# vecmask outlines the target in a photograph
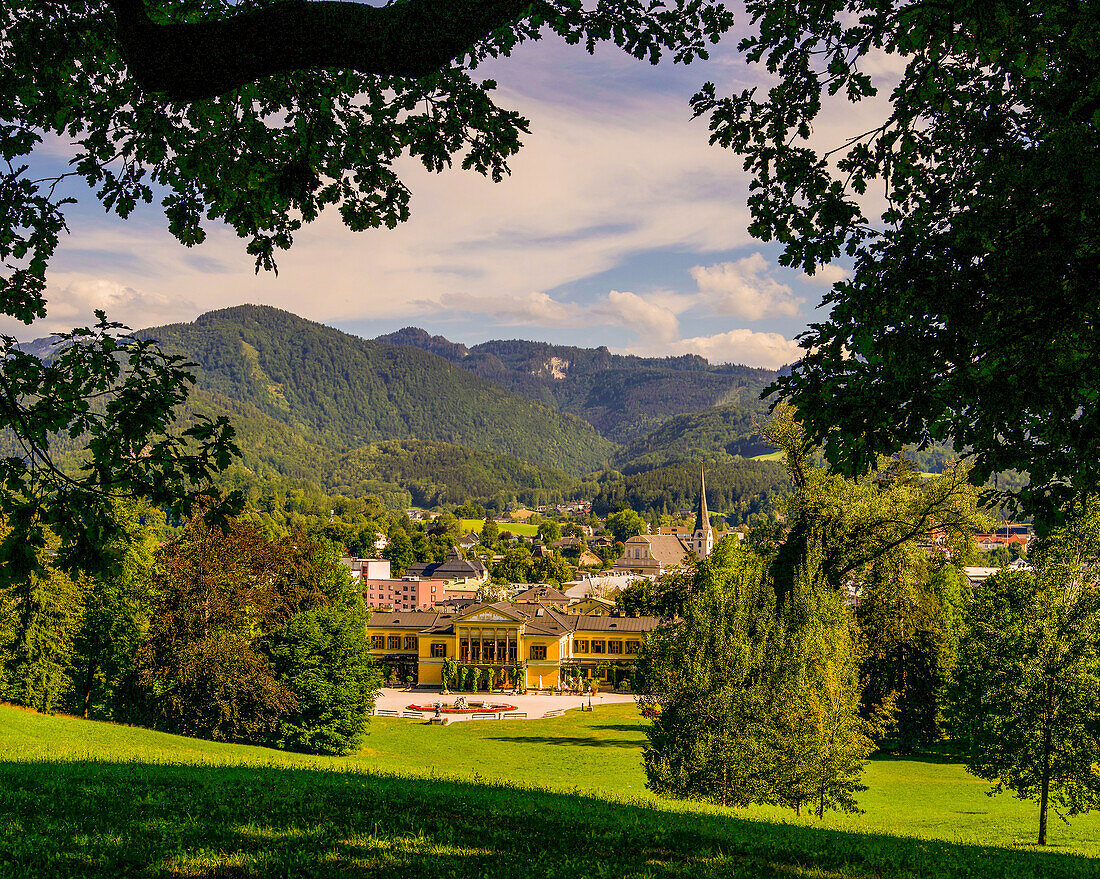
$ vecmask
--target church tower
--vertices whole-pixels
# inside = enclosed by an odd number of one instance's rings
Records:
[[[693,550],[698,560],[706,559],[713,549],[714,537],[710,522],[705,493],[705,477],[701,467],[701,478],[700,497],[695,526],[691,541]]]

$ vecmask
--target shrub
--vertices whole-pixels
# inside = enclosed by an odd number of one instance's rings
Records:
[[[334,607],[324,607],[300,613],[266,639],[266,647],[277,679],[289,687],[298,701],[296,707],[280,719],[275,741],[279,747],[312,753],[341,754],[353,751],[358,745],[374,703],[380,676],[371,661],[365,637],[365,615],[360,607],[344,610]],[[391,668],[391,680],[397,671]]]

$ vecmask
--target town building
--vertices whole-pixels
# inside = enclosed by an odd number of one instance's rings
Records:
[[[411,611],[430,608],[436,603],[457,596],[449,592],[446,580],[435,578],[405,577],[397,579],[396,578],[362,578],[359,583],[366,606],[373,609],[389,609],[403,611]]]
[[[462,556],[457,547],[454,547],[442,562],[434,563],[421,562],[411,565],[406,572],[410,576],[414,576],[450,580],[460,580],[467,583],[474,582],[484,582],[488,580],[488,571],[482,560],[475,558],[467,559]]]
[[[681,567],[695,560],[702,560],[708,557],[713,550],[715,539],[710,522],[705,493],[705,477],[701,469],[700,497],[697,509],[695,526],[690,535],[674,533],[659,533],[655,535],[641,535],[629,538],[624,545],[624,553],[613,565],[616,572],[627,572],[641,576],[658,577],[675,568]]]
[[[620,680],[628,674],[645,635],[660,623],[658,618],[570,614],[554,607],[530,602],[479,603],[455,612],[424,611],[377,613],[370,620],[367,633],[371,655],[380,666],[395,668],[400,679],[426,684],[441,684],[444,661],[452,658],[461,666],[520,669],[529,688],[555,689],[569,676],[597,674],[603,680]]]
[[[389,579],[391,575],[390,563],[387,559],[375,558],[365,559],[354,557],[345,557],[340,560],[349,570],[353,579],[357,581],[362,578],[373,579]]]

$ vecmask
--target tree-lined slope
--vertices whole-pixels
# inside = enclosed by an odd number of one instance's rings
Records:
[[[755,411],[763,409],[758,393],[776,377],[773,371],[729,364],[713,365],[695,354],[660,359],[613,354],[605,347],[591,349],[520,340],[496,340],[469,347],[415,328],[407,328],[378,338],[382,342],[434,352],[468,370],[521,394],[587,420],[607,438],[623,443],[642,436],[671,416],[735,402]]]
[[[624,472],[633,473],[665,465],[687,461],[699,462],[730,461],[738,456],[749,457],[772,451],[774,447],[761,437],[760,428],[765,416],[758,408],[739,405],[727,405],[675,416],[669,419],[653,432],[630,442],[616,457],[616,463]]]
[[[203,314],[192,323],[171,325],[142,331],[141,336],[159,339],[165,349],[196,362],[199,387],[249,405],[278,421],[310,433],[334,451],[346,451],[376,441],[416,438],[503,453],[537,464],[575,474],[593,471],[610,458],[616,448],[587,424],[509,392],[430,353],[363,340],[271,307],[243,306]]]

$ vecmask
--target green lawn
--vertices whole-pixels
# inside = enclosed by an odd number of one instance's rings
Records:
[[[1100,876],[1100,816],[1085,816],[1052,824],[1049,852],[1032,848],[1036,807],[1005,796],[986,797],[988,787],[949,761],[878,759],[868,766],[862,816],[811,819],[767,808],[743,812],[658,800],[645,790],[641,761],[643,722],[632,704],[538,721],[484,721],[432,727],[409,721],[375,718],[362,752],[350,758],[312,758],[257,748],[209,743],[143,730],[0,708],[0,876],[388,876],[551,876],[572,879],[583,876],[890,877],[894,876],[1047,877]]]
[[[538,526],[524,523],[508,523],[499,525],[501,532],[507,531],[518,536],[535,536],[538,530]],[[460,530],[465,534],[471,531],[480,534],[482,528],[485,520],[471,519],[459,519]]]

